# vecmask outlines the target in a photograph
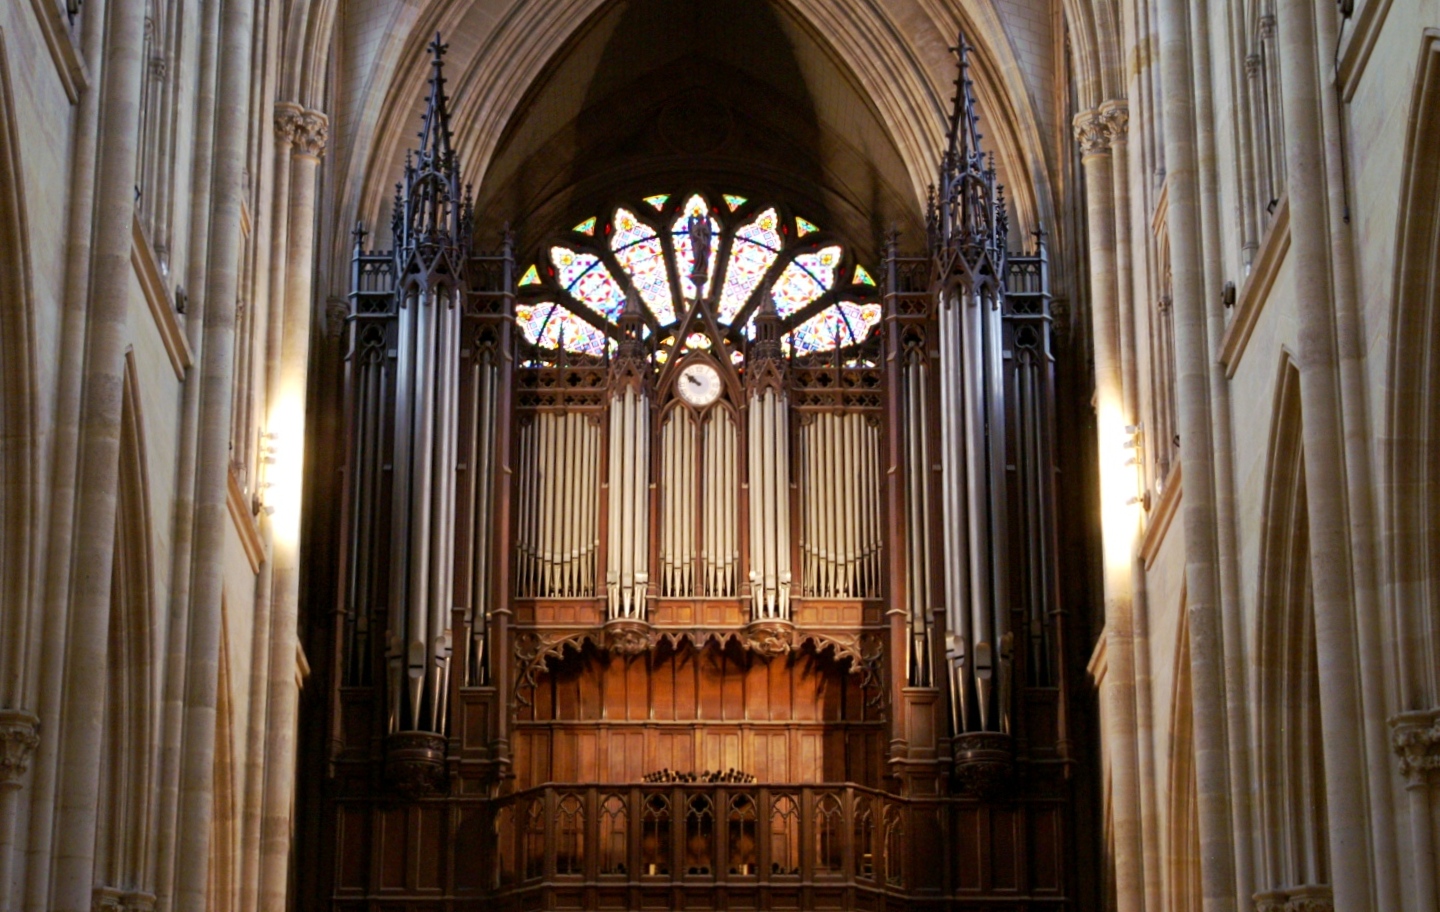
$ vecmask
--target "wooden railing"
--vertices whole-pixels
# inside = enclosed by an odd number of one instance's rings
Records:
[[[912,808],[906,801],[861,786],[841,786],[670,783],[616,786],[552,784],[516,793],[494,802],[491,888],[505,894],[547,884],[745,886],[820,884],[867,886],[877,890],[905,890],[909,862],[906,837]]]

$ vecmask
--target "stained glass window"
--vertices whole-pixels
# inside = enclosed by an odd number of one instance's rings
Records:
[[[614,215],[611,247],[617,259],[647,306],[662,325],[668,325],[675,320],[674,302],[661,241],[656,231],[627,209],[619,207]]]
[[[697,194],[689,198],[673,222],[672,231],[676,254],[676,266],[685,299],[692,300],[697,296],[697,290],[691,276],[695,267],[695,254],[689,227],[689,217],[694,216],[706,216],[710,210],[704,198]],[[712,217],[710,221],[711,232],[710,251],[707,269],[706,290],[711,289],[716,269],[716,249],[720,234],[720,224]]]
[[[852,345],[863,341],[881,318],[881,306],[875,303],[863,303],[841,302],[823,310],[800,325],[783,338],[784,347],[802,353],[821,351]]]
[[[841,251],[840,246],[830,246],[815,252],[798,255],[784,269],[773,285],[772,294],[778,314],[783,318],[798,311],[827,291],[833,282]]]
[[[735,232],[725,273],[723,290],[720,298],[717,317],[724,324],[732,323],[762,278],[776,259],[783,243],[778,227],[779,223],[778,212],[773,208],[768,208]]]
[[[560,305],[552,302],[541,302],[534,304],[518,304],[516,308],[516,322],[527,340],[541,348],[569,350],[597,356],[604,354],[607,342],[606,336],[598,329]]]
[[[558,271],[558,278],[562,287],[578,300],[588,305],[611,321],[617,321],[625,302],[625,293],[602,262],[599,256],[558,246],[551,249],[551,257]]]
[[[616,349],[619,318],[632,292],[654,318],[643,331],[653,348],[656,363],[663,363],[684,351],[705,348],[726,351],[737,364],[743,361],[744,345],[730,345],[744,315],[743,335],[753,339],[753,303],[759,294],[769,294],[781,319],[783,348],[797,354],[852,347],[864,341],[880,319],[880,305],[852,300],[870,294],[877,284],[871,271],[850,262],[839,244],[816,247],[814,238],[796,242],[821,230],[816,224],[772,205],[755,214],[736,216],[750,201],[739,195],[694,193],[676,198],[662,194],[644,198],[643,202],[614,208],[578,222],[563,242],[547,248],[548,260],[527,267],[518,282],[525,301],[517,307],[517,321],[526,339],[545,350],[559,349],[599,356]],[[696,260],[696,245],[690,231],[690,218],[705,218],[711,233],[705,294],[714,305],[724,344],[697,330],[706,323],[687,315],[698,293],[691,276]],[[692,331],[682,338],[675,334],[687,318]],[[646,221],[660,212],[666,213],[663,225]],[[651,337],[655,323],[663,330]]]

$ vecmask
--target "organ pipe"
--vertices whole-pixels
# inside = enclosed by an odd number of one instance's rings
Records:
[[[661,433],[660,591],[668,597],[727,598],[736,595],[735,576],[739,556],[736,532],[738,513],[734,475],[736,427],[728,408],[715,407],[699,418],[687,408],[676,406],[667,413]]]
[[[803,587],[806,596],[822,598],[879,598],[881,594],[881,506],[878,479],[880,438],[878,423],[858,412],[813,414],[800,428],[801,548]]]
[[[600,436],[598,425],[582,411],[548,412],[535,413],[519,430],[517,443],[518,505],[514,542],[516,557],[516,596],[523,598],[581,598],[594,596],[595,562],[598,545],[598,495]]]
[[[609,467],[610,524],[609,529],[607,580],[609,619],[644,620],[646,587],[648,583],[649,481],[648,461],[649,443],[649,399],[635,384],[626,384],[611,397],[609,411],[611,456]]]
[[[772,386],[753,392],[749,405],[749,464],[751,516],[751,587],[754,620],[790,620],[790,590],[788,408],[785,394]]]

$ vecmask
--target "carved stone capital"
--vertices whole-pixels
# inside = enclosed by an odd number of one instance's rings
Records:
[[[1254,82],[1258,77],[1260,73],[1262,62],[1261,57],[1257,54],[1252,54],[1245,57],[1244,63],[1247,79]]]
[[[350,305],[345,299],[332,296],[327,299],[325,314],[325,332],[328,339],[334,340],[340,337],[344,329],[346,319],[350,313]]]
[[[277,137],[287,142],[293,142],[298,120],[304,109],[300,105],[290,102],[276,102],[274,109],[275,126]]]
[[[1400,713],[1389,720],[1392,730],[1392,744],[1399,761],[1399,771],[1411,786],[1418,786],[1435,780],[1440,772],[1440,709]]]
[[[1098,114],[1110,143],[1125,142],[1128,134],[1128,122],[1129,118],[1127,101],[1121,99],[1104,102],[1098,109]]]
[[[1267,41],[1274,38],[1276,29],[1276,19],[1274,13],[1268,13],[1259,17],[1258,22],[1258,33],[1262,41]]]
[[[1098,109],[1078,113],[1072,121],[1076,141],[1083,156],[1103,154],[1108,151],[1109,135],[1102,113]]]
[[[1253,898],[1254,904],[1254,912],[1285,912],[1286,894],[1282,891],[1269,891],[1254,894]]]
[[[275,113],[277,134],[290,142],[295,153],[314,156],[322,155],[328,139],[328,117],[319,111],[303,109],[300,105],[289,102],[281,102],[276,104]]]
[[[24,710],[0,710],[0,788],[17,788],[28,769],[29,761],[39,743],[39,723],[37,717]]]

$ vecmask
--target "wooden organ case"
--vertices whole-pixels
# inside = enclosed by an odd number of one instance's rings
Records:
[[[1063,612],[1058,609],[1048,266],[1042,240],[1024,256],[1008,252],[1004,203],[981,153],[962,47],[955,112],[930,211],[929,254],[903,257],[892,236],[878,288],[884,319],[858,344],[806,356],[785,352],[779,318],[763,283],[752,298],[753,329],[722,327],[697,246],[687,304],[669,338],[698,340],[659,356],[657,327],[632,289],[598,356],[539,348],[516,330],[517,282],[512,242],[481,252],[452,149],[438,38],[425,125],[395,202],[392,251],[369,251],[357,231],[345,364],[346,446],[342,557],[330,674],[328,786],[319,856],[334,910],[729,908],[1072,908],[1074,893]]]

